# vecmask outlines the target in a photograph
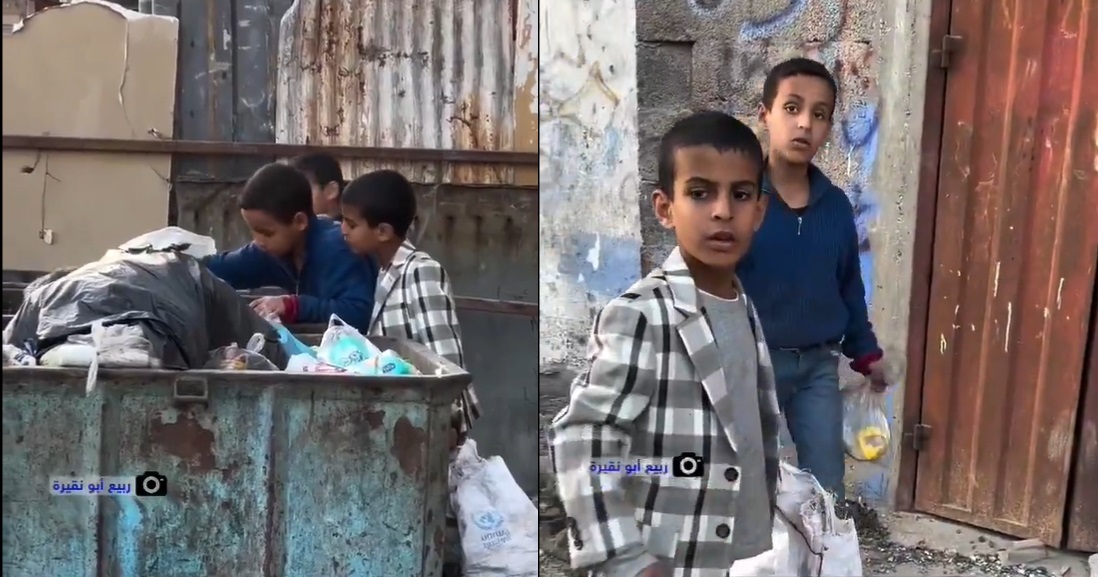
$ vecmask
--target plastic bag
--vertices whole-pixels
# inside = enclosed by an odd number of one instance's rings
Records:
[[[33,355],[11,344],[3,344],[3,367],[16,366],[28,367],[37,365],[37,361]]]
[[[208,257],[217,253],[215,241],[211,237],[200,235],[174,226],[170,226],[141,235],[121,245],[119,249],[128,253],[138,253],[176,251],[198,258]]]
[[[106,328],[101,321],[93,321],[88,335],[70,335],[65,342],[50,349],[43,354],[41,360],[43,366],[64,367],[88,367],[85,394],[91,394],[96,384],[99,366],[122,368],[159,368],[162,362],[152,353],[152,345],[146,337],[141,325],[112,325]]]
[[[483,459],[478,455],[475,441],[469,438],[461,447],[450,469],[451,503],[457,519],[463,554],[463,576],[468,577],[532,577],[538,575],[538,516],[537,509],[516,482],[500,456]]]
[[[322,337],[317,356],[320,361],[341,368],[346,368],[363,363],[368,360],[380,355],[381,351],[374,345],[355,328],[345,323],[336,315],[331,315],[328,327]]]
[[[843,437],[846,451],[851,458],[860,461],[878,461],[888,453],[891,445],[891,436],[890,425],[885,406],[885,393],[873,391],[867,383],[844,391]]]
[[[218,279],[193,257],[177,252],[130,254],[114,250],[109,256],[75,269],[51,273],[31,283],[24,291],[22,303],[5,331],[5,342],[31,350],[39,357],[54,347],[65,344],[72,335],[88,335],[95,321],[109,328],[116,325],[138,326],[151,346],[151,356],[167,369],[189,369],[203,367],[212,349],[246,341],[254,334],[272,332],[270,327],[231,286]],[[284,366],[288,357],[273,341],[262,353],[277,366]]]
[[[776,577],[862,577],[862,568],[858,538],[853,521],[840,519],[836,516],[834,497],[820,485],[813,475],[783,461],[780,466],[777,506],[772,537],[773,549],[755,557],[734,562],[729,572],[729,577],[771,576]]]
[[[291,356],[284,371],[292,373],[310,373],[333,374],[347,374],[346,369],[333,366],[319,361],[314,355],[308,354],[296,354]]]
[[[208,369],[229,370],[239,371],[244,370],[275,371],[279,369],[260,353],[267,339],[263,334],[257,333],[249,341],[246,347],[241,348],[235,343],[211,351],[210,358],[204,368]]]

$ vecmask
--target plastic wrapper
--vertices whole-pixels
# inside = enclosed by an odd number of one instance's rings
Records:
[[[879,461],[890,451],[892,438],[889,420],[886,411],[884,393],[874,391],[867,383],[844,391],[843,439],[847,454],[852,458],[859,461]]]
[[[242,371],[246,370],[267,371],[277,371],[278,367],[273,364],[260,352],[266,343],[266,336],[257,332],[245,347],[239,347],[236,343],[213,350],[205,368],[210,369]]]
[[[333,315],[323,336],[317,352],[317,358],[320,363],[343,369],[351,374],[370,376],[398,376],[419,374],[413,365],[391,350],[381,351],[355,328],[345,324],[338,316]]]

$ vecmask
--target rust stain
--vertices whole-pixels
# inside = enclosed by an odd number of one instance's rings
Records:
[[[442,527],[436,526],[434,533],[434,546],[436,550],[441,555],[443,551],[444,542],[445,538],[445,533]]]
[[[376,430],[382,426],[385,414],[385,412],[380,410],[367,410],[365,413],[365,420],[371,430]]]
[[[414,479],[418,479],[422,472],[422,464],[425,452],[427,436],[426,432],[422,429],[413,425],[406,417],[400,417],[394,427],[394,438],[391,453],[397,460],[402,471]]]
[[[215,467],[214,443],[216,438],[213,432],[200,424],[191,412],[180,412],[174,422],[166,422],[166,413],[162,411],[156,414],[149,424],[149,442],[152,449],[159,448],[179,458],[186,468],[193,471],[212,471]]]

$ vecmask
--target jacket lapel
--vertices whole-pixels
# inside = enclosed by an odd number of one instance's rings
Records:
[[[708,398],[733,450],[737,450],[730,392],[713,332],[708,320],[698,305],[699,295],[695,284],[678,248],[675,248],[662,266],[672,297],[674,307],[685,315],[685,319],[678,324],[676,328]]]
[[[404,241],[397,251],[388,267],[383,270],[376,288],[374,305],[371,324],[371,330],[380,320],[382,310],[392,290],[402,273],[404,267],[416,249],[409,241]]]

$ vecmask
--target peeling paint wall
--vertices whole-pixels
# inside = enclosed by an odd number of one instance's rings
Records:
[[[905,355],[915,197],[930,0],[683,0],[639,5],[637,19],[638,84],[641,184],[640,213],[644,230],[642,254],[645,270],[659,264],[673,245],[673,238],[658,225],[645,200],[654,185],[658,139],[674,120],[689,111],[705,108],[725,110],[755,127],[765,141],[765,135],[758,127],[758,108],[764,77],[771,66],[792,56],[809,56],[825,63],[841,85],[835,122],[830,141],[817,156],[817,164],[838,184],[844,187],[855,207],[864,280],[875,326],[898,383],[906,366]],[[854,467],[848,477],[854,492],[877,504],[891,502],[896,463],[873,467]],[[902,391],[898,386],[890,396],[889,408],[898,432]],[[848,372],[843,380],[858,378]]]
[[[640,276],[640,216],[636,199],[638,188],[635,4],[632,0],[539,2],[539,84],[540,276],[540,362],[543,367],[558,364],[574,367],[581,357],[593,315],[609,298],[618,295]]]

